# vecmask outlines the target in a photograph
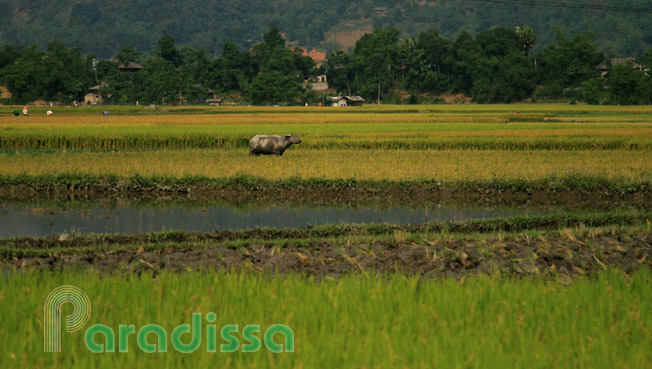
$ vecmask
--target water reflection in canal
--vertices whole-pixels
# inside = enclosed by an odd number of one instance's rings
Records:
[[[314,225],[349,223],[366,223],[414,224],[432,221],[457,221],[473,219],[534,215],[545,214],[543,210],[512,208],[459,208],[449,207],[419,208],[395,207],[383,209],[366,207],[354,208],[320,207],[322,208],[268,206],[261,208],[239,209],[226,206],[214,206],[203,208],[178,206],[160,207],[137,207],[123,206],[110,208],[92,205],[87,208],[68,208],[52,206],[40,207],[35,204],[0,204],[0,237],[31,236],[46,236],[65,232],[88,233],[138,233],[171,230],[196,231],[233,230],[261,227],[290,228]]]

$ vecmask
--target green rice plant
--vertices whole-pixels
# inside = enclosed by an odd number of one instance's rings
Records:
[[[652,299],[647,298],[652,285],[650,270],[643,269],[631,275],[611,270],[592,278],[562,279],[511,279],[480,276],[458,281],[454,279],[430,280],[398,274],[380,277],[354,276],[317,281],[299,276],[275,276],[263,274],[213,272],[128,275],[72,272],[5,272],[0,287],[0,335],[3,345],[0,366],[4,368],[35,367],[64,368],[115,367],[156,368],[226,366],[237,368],[263,367],[342,368],[374,367],[453,368],[468,366],[490,368],[606,368],[621,367],[642,368],[651,366]],[[92,308],[89,322],[78,332],[62,332],[62,353],[43,353],[44,301],[52,290],[64,284],[77,286],[88,296]],[[227,343],[218,335],[224,325],[237,323],[239,330],[235,336],[241,344],[247,343],[241,333],[246,324],[259,324],[262,332],[273,324],[285,324],[293,330],[294,352],[272,353],[263,348],[257,352],[207,352],[207,328],[211,323],[217,328],[217,345]],[[145,324],[158,324],[166,330],[169,348],[167,353],[144,353],[136,344],[135,333],[128,339],[127,352],[91,353],[84,343],[85,331],[94,324],[103,324],[117,332],[120,324],[133,324],[137,333]],[[201,342],[197,350],[187,354],[176,351],[169,343],[172,329],[181,324],[190,324],[192,313],[201,313]],[[69,305],[64,305],[62,317],[73,312]],[[217,316],[210,324],[205,316],[212,312]]]

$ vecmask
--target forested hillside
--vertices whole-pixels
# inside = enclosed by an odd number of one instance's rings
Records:
[[[176,0],[168,1],[136,0],[132,1],[98,0],[67,1],[61,0],[0,0],[0,45],[8,44],[37,45],[44,48],[49,42],[57,40],[68,46],[81,47],[85,54],[93,53],[103,58],[114,56],[124,46],[128,45],[140,51],[149,52],[155,48],[160,37],[165,35],[172,36],[180,44],[218,54],[223,50],[225,42],[230,41],[241,49],[248,49],[262,40],[262,34],[272,26],[278,26],[290,41],[307,48],[337,49],[337,31],[350,25],[378,28],[395,27],[401,31],[401,37],[416,37],[420,32],[436,26],[444,37],[455,39],[463,29],[474,35],[480,31],[499,26],[512,29],[517,26],[528,25],[537,33],[540,46],[555,41],[554,26],[558,26],[569,36],[594,30],[596,47],[608,54],[640,56],[652,46],[652,12],[626,12],[570,8],[561,6],[543,6],[494,3],[470,0],[428,1],[402,0],[332,0],[328,1],[302,0],[202,0]],[[560,3],[637,8],[652,8],[649,0],[559,0]],[[376,7],[388,8],[385,15],[373,15]],[[325,42],[325,33],[333,36],[333,41]]]

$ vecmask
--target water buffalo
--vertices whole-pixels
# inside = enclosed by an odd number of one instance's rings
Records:
[[[302,142],[296,135],[292,134],[290,135],[257,135],[250,139],[249,148],[249,155],[261,155],[259,154],[267,155],[274,154],[282,157],[284,151],[293,144],[298,144]]]

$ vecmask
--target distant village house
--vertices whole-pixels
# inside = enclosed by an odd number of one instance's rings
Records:
[[[85,94],[84,100],[85,104],[91,105],[95,105],[102,104],[103,100],[101,94],[101,89],[109,86],[104,83],[102,83],[99,85],[91,87],[86,95]]]
[[[202,102],[207,103],[211,106],[219,106],[221,105],[223,100],[222,99],[218,97],[218,95],[215,91],[211,89],[206,89],[206,93],[209,97],[205,98],[207,99],[202,99]]]
[[[375,7],[373,11],[373,14],[377,16],[384,16],[386,15],[388,11],[386,7]]]
[[[117,67],[120,71],[133,73],[138,71],[144,68],[143,66],[137,63],[133,62],[129,62],[128,65],[126,65],[122,64]]]
[[[364,101],[365,101],[362,97],[358,96],[345,96],[341,97],[337,96],[339,97],[330,97],[332,107],[333,106],[362,106]]]
[[[312,76],[312,81],[318,83],[325,83],[327,82],[327,78],[326,75],[320,75],[316,76]]]
[[[220,106],[222,102],[222,99],[218,98],[209,98],[211,99],[206,99],[205,102],[209,104],[211,106]]]
[[[601,72],[601,76],[604,77],[608,76],[610,70],[612,66],[619,65],[624,65],[631,64],[632,69],[637,70],[644,72],[648,70],[644,66],[636,62],[636,59],[632,57],[628,57],[624,58],[613,58],[609,60],[609,62],[606,61],[599,64],[594,68]]]
[[[309,78],[304,82],[305,84],[306,85],[311,87],[313,91],[320,92],[328,90],[328,85],[326,75],[319,75],[315,76],[309,76]]]

